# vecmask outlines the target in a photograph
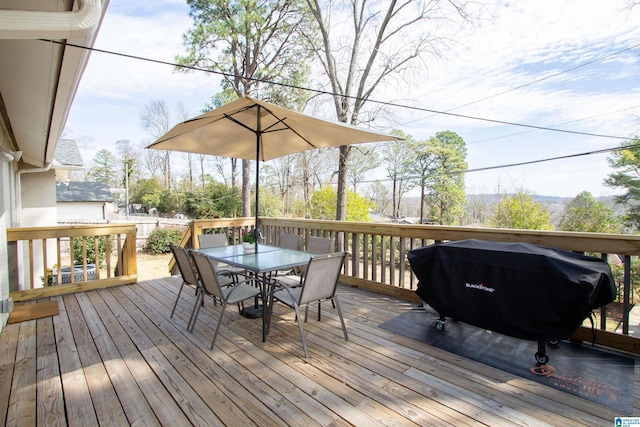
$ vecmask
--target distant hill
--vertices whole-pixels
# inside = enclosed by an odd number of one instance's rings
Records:
[[[504,196],[509,194],[489,193],[491,194],[467,194],[467,206],[469,211],[473,211],[473,216],[465,218],[466,225],[471,225],[485,223],[492,214],[494,205]],[[552,223],[557,227],[567,206],[575,197],[545,196],[533,195],[534,200],[540,203],[549,211]],[[419,217],[419,197],[404,197],[402,203],[402,210],[401,217]],[[625,210],[624,206],[619,205],[614,202],[614,196],[607,196],[603,197],[596,197],[596,200],[604,202],[610,207],[619,215],[623,214]]]

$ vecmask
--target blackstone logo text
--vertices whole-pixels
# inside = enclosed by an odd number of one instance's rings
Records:
[[[495,292],[495,288],[493,288],[487,287],[482,284],[474,284],[466,283],[466,287],[469,288],[480,290],[492,293]]]

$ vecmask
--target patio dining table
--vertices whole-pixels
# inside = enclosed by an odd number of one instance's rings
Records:
[[[204,248],[193,250],[207,255],[210,259],[253,272],[261,289],[262,309],[262,341],[265,342],[268,333],[272,304],[271,294],[273,289],[273,283],[269,278],[271,272],[307,265],[313,254],[302,251],[282,248],[274,246],[259,244],[257,252],[245,252],[241,244],[220,247]]]

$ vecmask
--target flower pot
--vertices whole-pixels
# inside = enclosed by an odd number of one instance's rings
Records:
[[[255,252],[255,243],[253,243],[243,242],[242,244],[244,252],[246,253],[250,253]]]

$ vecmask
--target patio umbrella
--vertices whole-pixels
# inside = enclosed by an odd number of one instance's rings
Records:
[[[391,135],[370,131],[345,124],[316,118],[262,101],[249,96],[244,96],[219,108],[203,114],[179,124],[146,148],[186,152],[252,160],[256,160],[255,224],[257,230],[259,193],[258,189],[259,169],[260,162],[307,150],[368,142],[388,141],[402,139]]]

